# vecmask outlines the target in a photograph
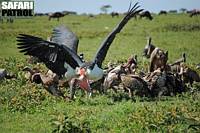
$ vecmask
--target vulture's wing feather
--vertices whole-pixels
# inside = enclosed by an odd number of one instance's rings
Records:
[[[67,46],[69,48],[76,53],[77,53],[78,46],[79,40],[77,36],[67,27],[63,26],[59,26],[53,29],[53,31],[51,41],[55,43]]]
[[[82,61],[81,60],[76,53],[66,46],[57,44],[57,43],[46,41],[41,38],[35,37],[30,35],[20,34],[19,35],[17,38],[18,44],[17,43],[19,50],[20,48],[20,52],[24,53],[25,55],[29,55],[34,56],[38,58],[43,62],[44,62],[47,67],[55,73],[59,75],[60,76],[64,74],[67,70],[64,66],[64,62],[65,63],[69,64],[73,69],[82,65]]]
[[[122,29],[132,17],[136,16],[137,14],[143,10],[144,9],[137,10],[140,6],[139,7],[137,2],[131,9],[129,9],[128,13],[126,15],[121,21],[106,38],[102,43],[95,56],[93,61],[96,63],[97,63],[98,66],[101,67],[102,63],[104,60],[106,56],[108,50],[111,44],[115,38],[116,34],[120,32]]]

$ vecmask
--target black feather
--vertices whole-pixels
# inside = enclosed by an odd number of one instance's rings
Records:
[[[102,62],[103,62],[105,58],[109,48],[115,38],[117,33],[119,33],[122,29],[132,17],[136,16],[137,14],[143,10],[144,9],[137,10],[140,6],[139,7],[137,2],[131,9],[130,6],[127,14],[121,21],[106,38],[102,43],[97,52],[93,60],[93,62],[94,62],[99,66],[97,67],[101,67],[102,66]],[[131,4],[130,5],[131,7]]]
[[[41,38],[32,36],[31,35],[19,34],[18,38],[17,36],[17,40],[19,43],[17,44],[19,49],[21,50],[19,51],[25,54],[23,55],[29,55],[34,56],[38,58],[51,70],[55,73],[61,76],[67,71],[64,65],[65,61],[67,63],[73,68],[80,67],[78,66],[82,65],[82,61],[81,60],[76,53],[69,48],[63,45],[64,44],[59,44],[52,42],[46,41]]]

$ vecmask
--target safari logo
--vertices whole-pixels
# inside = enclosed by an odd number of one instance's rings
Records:
[[[10,18],[12,17],[17,18],[29,18],[33,16],[34,16],[34,1],[16,1],[12,0],[14,1],[1,1],[0,4],[0,15],[1,17]]]

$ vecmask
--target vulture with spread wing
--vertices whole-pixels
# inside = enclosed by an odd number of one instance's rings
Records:
[[[143,10],[141,9],[138,10],[139,7],[137,2],[131,9],[131,4],[128,11],[124,18],[120,22],[113,30],[105,39],[100,46],[95,55],[93,60],[90,62],[83,62],[77,53],[77,49],[79,41],[77,37],[70,29],[63,26],[56,27],[53,31],[51,41],[46,41],[41,38],[29,35],[21,34],[17,37],[18,45],[19,50],[26,55],[29,55],[37,57],[51,70],[55,73],[61,78],[67,78],[70,82],[74,78],[80,79],[78,81],[79,86],[84,89],[89,91],[90,90],[89,80],[97,81],[103,77],[103,71],[101,67],[110,46],[117,34],[118,34],[131,18],[135,16]]]

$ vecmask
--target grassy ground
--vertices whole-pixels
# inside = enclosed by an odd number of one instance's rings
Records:
[[[105,37],[120,20],[122,16],[118,18],[111,18],[111,16],[100,15],[95,18],[89,18],[86,16],[66,16],[58,22],[55,20],[49,22],[47,17],[36,17],[32,19],[27,19],[17,20],[12,24],[0,24],[0,68],[6,68],[19,76],[16,81],[10,80],[0,81],[0,128],[2,133],[22,133],[35,132],[39,133],[50,132],[67,129],[72,132],[72,130],[81,131],[104,132],[195,132],[199,132],[200,117],[200,103],[199,84],[196,84],[194,88],[198,90],[193,93],[186,93],[172,97],[164,97],[160,99],[138,98],[128,99],[126,94],[114,94],[111,92],[107,95],[96,94],[90,99],[84,97],[80,91],[74,103],[53,97],[44,90],[41,85],[30,84],[24,79],[23,74],[20,70],[26,65],[25,56],[19,53],[16,47],[16,36],[20,33],[24,33],[43,37],[44,39],[51,35],[52,28],[59,25],[66,25],[72,29],[80,38],[79,51],[85,53],[86,60],[90,60]],[[166,16],[155,16],[154,21],[142,20],[131,20],[116,38],[108,53],[104,65],[109,61],[124,61],[133,53],[138,55],[141,68],[143,64],[141,53],[146,43],[146,37],[151,36],[155,45],[161,48],[169,51],[169,63],[180,57],[184,51],[187,55],[187,63],[193,67],[193,65],[199,63],[200,51],[200,17],[189,18],[188,15],[183,14],[175,15],[171,14]]]

